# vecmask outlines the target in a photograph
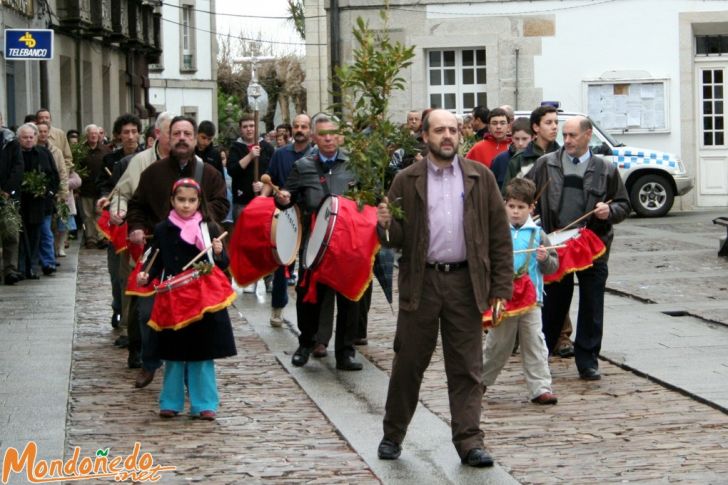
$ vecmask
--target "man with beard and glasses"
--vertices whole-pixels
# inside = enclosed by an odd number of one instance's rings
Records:
[[[309,116],[305,114],[299,114],[293,120],[293,143],[287,145],[276,150],[269,164],[268,172],[274,185],[283,187],[296,160],[308,155],[312,148],[310,141],[311,134],[310,125],[311,121]],[[288,304],[288,295],[287,291],[288,279],[285,266],[280,266],[274,274],[272,288],[272,311],[270,319],[271,326],[280,327],[284,322],[282,314],[283,308]],[[255,186],[253,190],[262,191],[262,195],[269,195],[271,188],[262,186],[259,181],[260,186]],[[294,263],[288,268],[289,272],[293,272]]]
[[[483,391],[482,378],[482,313],[496,303],[511,298],[513,263],[510,230],[503,203],[495,178],[483,164],[458,157],[459,132],[455,114],[436,108],[423,121],[422,136],[429,149],[428,157],[397,173],[388,194],[388,200],[396,201],[404,212],[404,219],[393,219],[386,198],[378,207],[378,235],[383,246],[401,249],[402,255],[399,261],[399,312],[394,343],[394,356],[383,422],[384,436],[378,448],[378,458],[393,460],[400,456],[402,443],[417,405],[423,376],[441,333],[450,404],[453,442],[463,464],[476,467],[493,466],[493,460],[484,449],[484,434],[480,423]]]
[[[151,165],[142,172],[138,185],[128,205],[127,220],[130,240],[134,243],[143,243],[145,233],[150,234],[156,224],[167,218],[171,209],[170,200],[170,189],[179,178],[192,178],[199,181],[211,216],[217,222],[221,224],[230,207],[226,195],[226,185],[220,173],[211,165],[205,163],[194,154],[196,144],[197,126],[193,118],[178,115],[170,123],[170,151],[169,156]]]

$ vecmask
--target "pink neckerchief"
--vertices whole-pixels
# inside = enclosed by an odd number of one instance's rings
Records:
[[[205,250],[205,246],[200,225],[203,217],[199,211],[195,212],[192,216],[186,219],[182,218],[175,210],[171,210],[168,219],[181,230],[180,235],[184,241],[197,247],[201,250]]]

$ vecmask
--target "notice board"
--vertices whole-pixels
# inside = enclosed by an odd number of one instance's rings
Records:
[[[627,80],[589,81],[585,82],[585,92],[588,116],[593,120],[603,129],[611,133],[664,133],[669,131],[668,79],[649,79],[647,80]]]

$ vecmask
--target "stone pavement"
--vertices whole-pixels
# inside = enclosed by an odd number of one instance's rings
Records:
[[[518,356],[514,357],[484,398],[483,422],[487,446],[500,465],[493,470],[471,470],[459,465],[448,435],[449,413],[442,360],[439,347],[424,380],[420,405],[399,461],[385,462],[376,459],[388,370],[391,366],[394,319],[377,287],[371,314],[369,346],[359,348],[369,360],[362,373],[335,372],[333,357],[315,359],[303,368],[291,369],[290,354],[296,347],[294,334],[286,329],[271,329],[267,323],[269,302],[246,294],[235,303],[248,319],[248,323],[232,308],[239,356],[217,362],[222,404],[218,421],[209,423],[182,417],[164,422],[156,416],[159,379],[143,391],[132,388],[134,372],[125,368],[125,352],[110,345],[116,335],[109,326],[108,287],[104,252],[82,250],[76,292],[71,287],[73,258],[67,258],[60,276],[1,290],[0,392],[1,422],[16,425],[0,427],[0,446],[51,436],[44,445],[47,457],[60,457],[57,436],[65,436],[65,452],[78,445],[88,452],[107,446],[117,453],[128,452],[136,440],[157,462],[178,467],[178,471],[164,475],[160,483],[476,483],[536,483],[639,482],[728,483],[728,379],[728,305],[725,295],[727,261],[717,257],[718,237],[725,231],[709,223],[719,212],[676,213],[661,219],[630,219],[618,227],[610,265],[602,368],[604,380],[588,383],[579,380],[571,358],[550,361],[559,405],[541,408],[528,402]],[[76,294],[76,327],[67,309]],[[66,419],[43,410],[64,410],[68,398]],[[34,319],[20,318],[24,310],[38,313]],[[290,304],[285,315],[292,320],[296,311]],[[32,367],[41,358],[52,365]],[[73,331],[73,363],[68,381]]]

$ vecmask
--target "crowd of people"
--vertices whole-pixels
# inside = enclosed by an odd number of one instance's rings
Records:
[[[597,357],[601,346],[604,294],[613,225],[622,221],[630,211],[626,190],[615,168],[589,149],[592,128],[588,118],[574,117],[563,126],[564,146],[559,147],[557,109],[541,105],[526,118],[515,119],[509,105],[490,110],[481,106],[462,118],[442,109],[410,110],[403,128],[409,131],[414,149],[395,151],[390,164],[394,177],[388,195],[377,208],[377,231],[382,248],[378,258],[398,258],[399,311],[394,346],[395,352],[378,455],[382,459],[396,459],[418,402],[421,380],[441,333],[452,416],[453,442],[463,464],[481,467],[494,463],[484,447],[480,421],[482,396],[495,381],[516,346],[520,346],[529,399],[538,405],[556,405],[547,356],[574,357],[581,379],[600,380]],[[64,256],[70,234],[77,234],[85,250],[106,250],[111,286],[111,327],[127,330],[114,344],[128,349],[127,366],[139,370],[133,385],[145,388],[164,364],[159,416],[172,419],[183,411],[187,385],[191,415],[214,420],[219,405],[213,359],[236,355],[228,311],[222,305],[205,314],[205,325],[185,322],[174,332],[154,328],[153,299],[129,289],[135,282],[141,287],[182,273],[188,259],[198,253],[211,265],[224,271],[230,264],[223,234],[232,230],[256,196],[273,197],[277,208],[299,207],[304,241],[311,230],[310,220],[327,195],[344,195],[357,184],[334,116],[302,114],[260,137],[252,114],[239,119],[239,137],[228,148],[215,145],[216,124],[164,112],[145,131],[139,118],[127,113],[115,119],[110,142],[100,126],[89,124],[81,133],[54,128],[49,110],[41,109],[13,132],[3,128],[0,179],[3,206],[13,205],[19,216],[18,230],[2,232],[3,280],[5,285],[52,276]],[[356,358],[356,345],[367,345],[367,316],[371,302],[371,283],[358,302],[311,278],[300,254],[298,265],[280,266],[267,281],[271,297],[270,326],[283,327],[289,285],[296,284],[296,318],[300,333],[291,364],[303,368],[312,357],[324,357],[335,326],[334,354],[339,371],[359,371],[363,366]],[[594,233],[604,248],[587,267],[569,268],[559,280],[545,283],[544,276],[561,269],[556,247],[551,245],[548,234],[573,224]],[[579,308],[574,342],[569,314],[575,275],[579,282]],[[125,248],[111,243],[105,227],[126,227]],[[532,303],[500,320],[501,313],[532,293]],[[407,217],[393,218],[390,201],[396,201]],[[486,313],[493,323],[483,345],[483,323]],[[314,284],[318,297],[315,303],[304,298]],[[272,184],[261,183],[261,174],[269,174]]]

